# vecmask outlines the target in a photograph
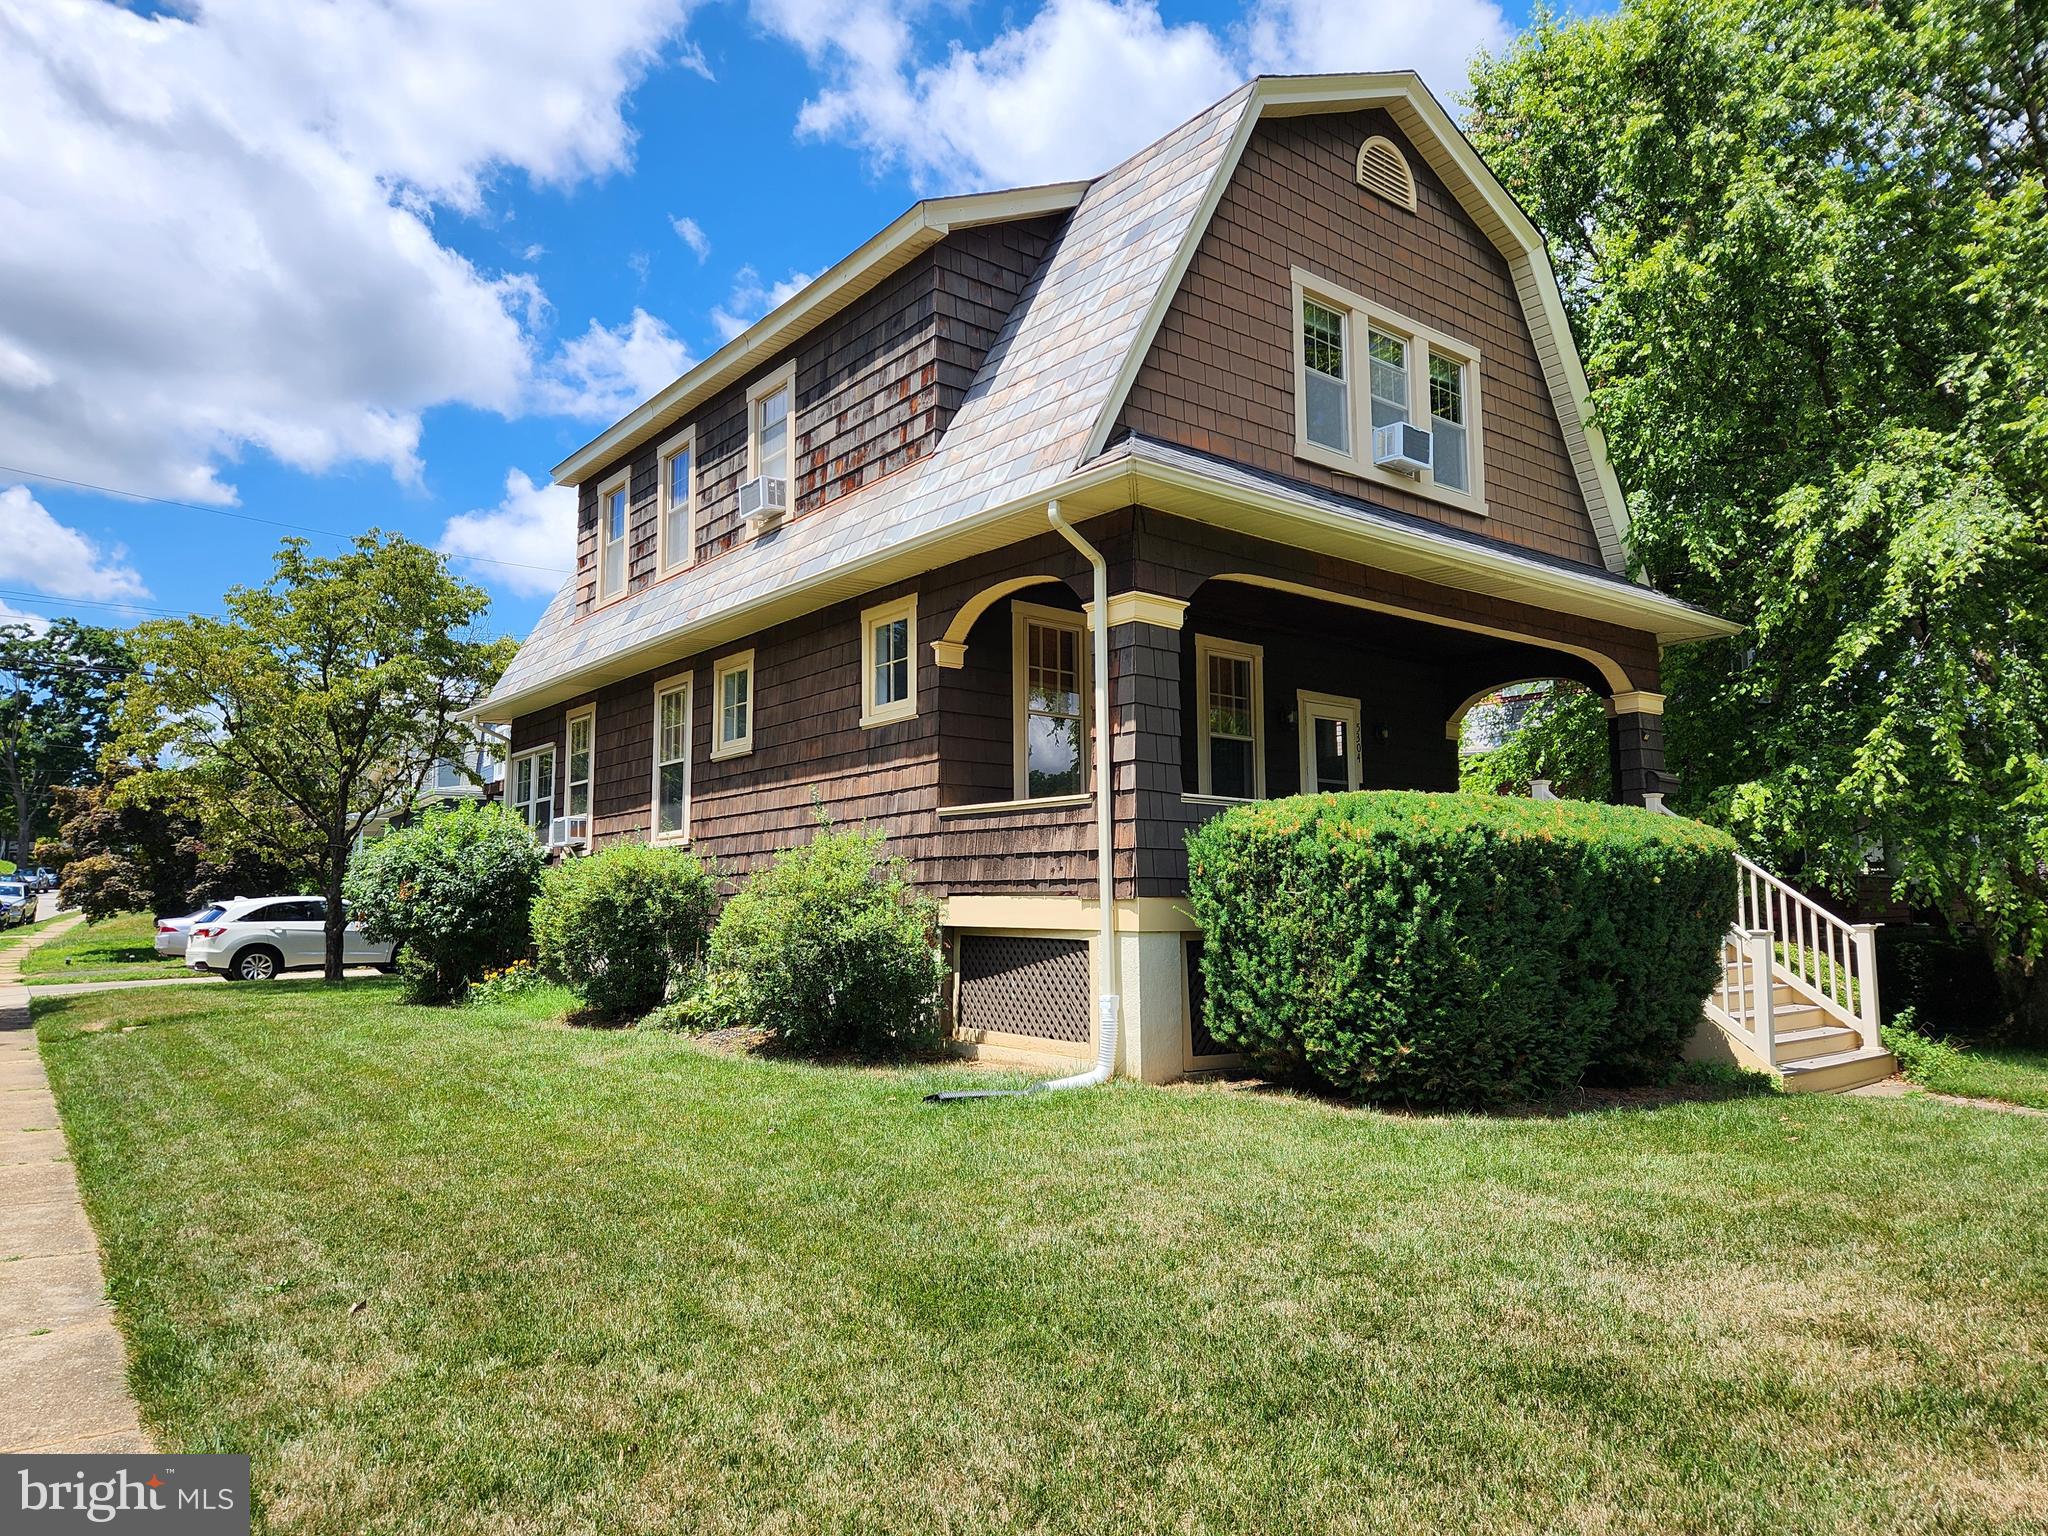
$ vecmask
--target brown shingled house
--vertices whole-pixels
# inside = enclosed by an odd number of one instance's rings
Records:
[[[1117,1069],[1157,1081],[1217,1061],[1190,1017],[1184,832],[1223,805],[1305,789],[1456,787],[1458,723],[1469,704],[1518,679],[1572,677],[1609,700],[1616,783],[1633,802],[1663,789],[1659,650],[1733,627],[1625,576],[1626,508],[1585,405],[1586,386],[1540,237],[1415,76],[1404,74],[1258,79],[1094,181],[926,201],[556,468],[580,496],[577,566],[483,712],[512,729],[506,800],[557,842],[687,841],[734,874],[809,833],[814,794],[838,821],[880,824],[947,910],[961,1039],[982,1047],[1074,1058],[1097,1036],[1090,973],[1123,999]],[[1100,936],[1102,875],[1113,883],[1114,946]]]

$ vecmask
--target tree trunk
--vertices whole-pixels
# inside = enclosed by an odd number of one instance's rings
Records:
[[[2008,953],[1993,953],[1992,962],[2005,1005],[2006,1027],[2016,1042],[2031,1045],[2048,1045],[2048,957],[2029,961]]]
[[[338,982],[343,979],[344,955],[344,934],[348,918],[343,905],[343,886],[348,864],[349,849],[346,842],[338,839],[330,841],[325,862],[323,894],[326,900],[324,976],[328,982]]]

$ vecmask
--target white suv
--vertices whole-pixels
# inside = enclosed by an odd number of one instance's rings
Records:
[[[322,897],[241,898],[221,904],[218,914],[193,926],[187,939],[184,957],[192,969],[224,973],[232,981],[270,980],[284,970],[318,968],[324,965],[326,904]],[[358,924],[351,923],[344,929],[344,964],[387,967],[392,963],[395,945],[370,942]]]

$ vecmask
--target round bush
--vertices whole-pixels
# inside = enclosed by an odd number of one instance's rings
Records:
[[[542,867],[543,854],[528,828],[510,813],[494,805],[463,805],[431,812],[414,825],[395,830],[368,845],[352,859],[344,888],[352,913],[373,940],[398,944],[397,964],[410,1000],[443,1003],[460,997],[472,981],[523,956],[528,944],[528,915]]]
[[[694,962],[701,952],[716,899],[713,875],[692,852],[630,843],[615,845],[587,857],[568,860],[546,871],[532,917],[535,954],[543,973],[575,990],[592,1010],[614,1018],[635,1017],[661,1005],[676,974]]]
[[[810,843],[785,851],[751,876],[726,903],[711,937],[703,997],[720,1023],[769,1027],[787,1044],[801,1051],[894,1054],[936,1046],[946,969],[938,939],[938,905],[914,892],[902,861],[885,857],[882,832],[821,829]]]
[[[1400,792],[1293,798],[1230,810],[1189,835],[1191,905],[1202,930],[1207,1027],[1271,1074],[1304,1073],[1361,1099],[1426,1104],[1482,1104],[1546,1097],[1589,1078],[1638,1081],[1667,1071],[1701,1020],[1702,1001],[1719,976],[1721,941],[1734,915],[1734,843],[1724,834],[1685,819],[1582,802]]]

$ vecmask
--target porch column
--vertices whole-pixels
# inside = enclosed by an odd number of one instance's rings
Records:
[[[1615,803],[1642,806],[1648,793],[1667,793],[1671,785],[1664,764],[1663,694],[1633,691],[1616,693],[1606,702],[1609,715],[1609,746]]]

